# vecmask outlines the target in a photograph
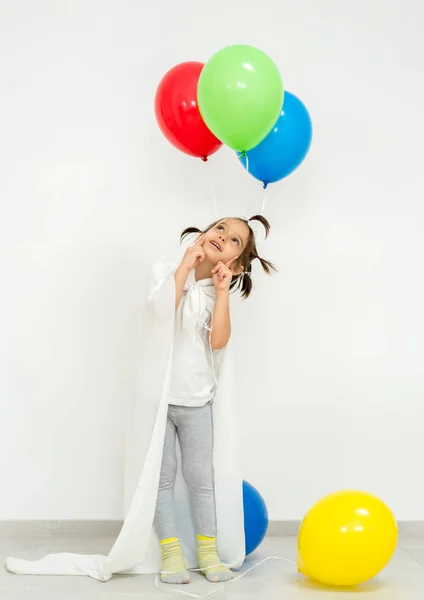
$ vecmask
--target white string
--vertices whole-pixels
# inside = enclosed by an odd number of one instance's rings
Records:
[[[249,207],[248,196],[246,195],[246,215],[246,220],[250,219],[249,218],[249,216],[248,216],[250,212]],[[245,154],[246,166],[246,170],[248,174],[249,172],[249,161],[247,151]]]
[[[266,193],[264,193],[260,215],[263,216],[264,214],[266,203]],[[249,154],[245,153],[246,169],[247,173],[249,173],[249,162],[248,155]],[[250,214],[248,201],[246,201],[247,214]],[[249,220],[249,218],[247,215],[246,220]],[[265,190],[265,186],[264,184],[264,188]]]
[[[156,575],[155,584],[156,589],[172,595],[175,595],[192,598],[203,600],[215,594],[220,592],[229,585],[238,581],[250,572],[266,562],[270,560],[275,560],[284,561],[295,565],[296,562],[286,558],[275,556],[269,556],[251,567],[237,577],[224,583],[224,584],[217,589],[210,592],[204,595],[199,595],[174,589],[175,590],[169,590],[159,586],[159,574]],[[201,569],[188,569],[192,572],[201,571]],[[219,567],[223,565],[215,565]],[[207,567],[211,569],[215,567]]]
[[[267,197],[266,199],[266,194],[265,192],[263,199],[262,206],[260,214],[262,216],[264,215],[265,205],[266,207],[266,203]]]

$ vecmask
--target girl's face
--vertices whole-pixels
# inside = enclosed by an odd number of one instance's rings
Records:
[[[240,257],[246,246],[249,236],[249,230],[246,224],[235,218],[229,218],[220,222],[204,234],[205,242],[203,246],[205,253],[207,259],[214,265],[221,261],[226,263],[235,257]]]

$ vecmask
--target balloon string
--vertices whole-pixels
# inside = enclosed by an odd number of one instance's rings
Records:
[[[249,172],[249,160],[248,155],[245,151],[244,154],[244,155],[246,163],[246,170],[248,174]],[[249,214],[250,210],[249,209],[249,204],[247,196],[246,198],[246,220],[249,220]]]
[[[264,194],[262,205],[261,211],[260,214],[262,216],[264,215],[265,205],[266,207],[266,203],[267,197],[266,199],[266,194]]]
[[[199,595],[177,590],[169,590],[159,585],[159,574],[156,575],[155,584],[156,589],[172,595],[175,595],[203,600],[215,594],[220,592],[229,585],[233,584],[241,579],[250,572],[266,562],[270,560],[275,560],[284,561],[295,565],[296,562],[286,558],[275,556],[269,556],[251,567],[237,577],[224,583],[224,584],[217,589],[204,595]],[[202,571],[200,569],[189,569],[189,571],[194,572]],[[215,565],[217,567],[223,565]]]
[[[266,203],[267,198],[266,197],[266,193],[264,193],[260,215],[263,216],[264,214]],[[248,174],[249,172],[249,163],[248,154],[244,152],[244,156],[246,163],[246,170]],[[248,202],[246,203],[247,209],[247,213],[249,213],[249,207]],[[266,185],[264,185],[264,190],[266,189]],[[249,217],[250,216],[246,216],[247,221]]]

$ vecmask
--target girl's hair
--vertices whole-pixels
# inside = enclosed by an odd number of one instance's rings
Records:
[[[257,251],[255,234],[249,224],[250,221],[257,221],[261,223],[265,230],[265,237],[269,237],[270,225],[267,219],[261,215],[256,215],[248,219],[236,218],[247,225],[249,232],[247,243],[242,253],[238,259],[236,265],[242,268],[242,274],[233,276],[230,289],[239,290],[243,298],[247,298],[250,294],[252,290],[252,281],[251,277],[252,267],[252,261],[258,259],[262,267],[267,274],[271,274],[272,271],[276,271],[275,266],[270,262],[260,257]],[[225,218],[216,221],[210,225],[203,231],[195,227],[189,227],[184,230],[181,235],[181,241],[187,236],[194,233],[205,234],[215,227],[220,223],[225,222]]]

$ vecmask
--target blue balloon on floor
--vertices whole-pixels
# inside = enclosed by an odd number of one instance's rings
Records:
[[[248,482],[244,481],[243,484],[244,523],[246,550],[246,556],[250,554],[256,550],[262,542],[267,532],[269,520],[267,508],[264,500],[258,491]]]
[[[238,153],[239,159],[248,172],[263,183],[265,189],[268,184],[281,180],[293,172],[304,160],[309,150],[312,139],[312,122],[307,109],[300,99],[286,90],[282,109],[279,117],[273,128],[264,140],[255,147],[247,152],[247,161],[245,155]]]

